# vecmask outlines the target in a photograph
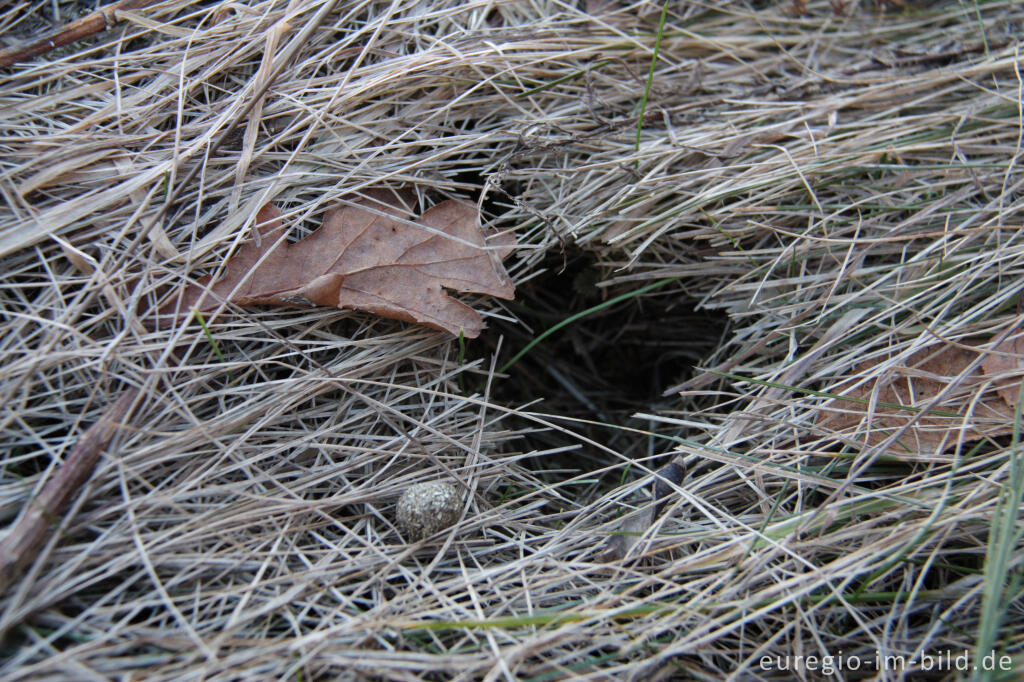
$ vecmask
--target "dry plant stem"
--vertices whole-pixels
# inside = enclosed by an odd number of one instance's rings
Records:
[[[121,0],[103,7],[37,39],[0,50],[0,68],[7,67],[43,54],[51,50],[77,41],[105,30],[119,21],[115,11],[138,9],[151,4],[154,0]]]
[[[116,433],[122,421],[127,415],[138,393],[137,389],[132,388],[125,391],[97,422],[87,429],[64,462],[58,468],[54,476],[46,483],[38,496],[29,500],[27,510],[18,520],[12,530],[0,543],[0,594],[4,593],[30,561],[34,558],[47,535],[47,530],[60,522],[60,515],[74,495],[89,478],[101,454]]]

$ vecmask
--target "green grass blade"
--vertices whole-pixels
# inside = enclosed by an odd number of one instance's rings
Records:
[[[637,124],[637,128],[635,148],[638,152],[640,143],[642,128],[647,104],[653,80],[654,73],[660,50],[667,15],[667,11],[669,2],[666,0],[663,7],[660,19],[648,75],[643,96],[641,101]],[[637,160],[636,165],[640,162]]]
[[[1024,530],[1019,521],[1021,500],[1024,493],[1024,449],[1020,444],[1021,410],[1024,405],[1024,384],[1022,384],[1018,397],[1012,442],[1009,453],[1009,475],[1000,492],[998,504],[991,521],[985,557],[981,612],[974,658],[979,660],[994,653],[999,641],[999,629],[1010,607],[1015,583],[1019,581],[1020,566],[1011,574],[1013,556],[1021,541]],[[995,680],[995,670],[982,669],[977,680]]]
[[[224,363],[225,361],[217,342],[210,331],[202,314],[197,308],[193,308],[192,311],[200,325],[208,341],[212,347],[215,354],[220,362]]]

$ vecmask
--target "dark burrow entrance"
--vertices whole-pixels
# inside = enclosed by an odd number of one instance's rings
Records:
[[[538,402],[530,410],[566,418],[551,420],[634,460],[671,450],[672,442],[664,437],[688,435],[679,428],[632,417],[639,412],[656,414],[685,407],[678,396],[662,397],[663,391],[691,377],[695,366],[702,363],[721,345],[727,319],[724,313],[696,311],[696,303],[671,284],[586,315],[542,340],[506,370],[507,378],[494,380],[491,399],[508,407]],[[564,253],[554,253],[538,267],[545,272],[518,287],[515,301],[507,307],[521,321],[517,324],[492,318],[484,335],[470,346],[470,356],[489,358],[503,336],[497,367],[501,367],[540,334],[576,314],[640,288],[642,284],[630,283],[608,287],[597,286],[607,274],[592,255],[572,246]],[[530,433],[519,445],[524,451],[548,451],[573,445],[579,448],[525,462],[543,478],[550,474],[552,481],[564,479],[566,474],[603,470],[622,461],[582,441],[577,437],[555,429]],[[623,478],[621,466],[598,477],[597,489],[619,484]],[[646,459],[645,464],[652,468],[665,463],[660,459]],[[521,427],[536,427],[536,423],[522,419]],[[649,436],[620,427],[653,432]]]

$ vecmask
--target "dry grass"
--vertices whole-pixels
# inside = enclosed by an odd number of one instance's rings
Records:
[[[142,403],[74,504],[67,523],[0,603],[5,679],[271,679],[527,679],[790,678],[759,667],[764,655],[901,656],[994,649],[1022,661],[1020,458],[1010,438],[911,455],[894,446],[863,448],[863,433],[825,429],[817,416],[832,396],[891,370],[916,351],[993,335],[1019,322],[1023,281],[1021,6],[1009,0],[888,6],[810,2],[800,17],[792,4],[670,3],[638,137],[638,120],[663,7],[658,3],[497,2],[167,1],[129,13],[98,39],[8,70],[0,86],[0,252],[3,256],[0,511],[12,523],[83,431],[127,384],[142,389]],[[731,376],[700,373],[669,406],[644,407],[657,453],[679,452],[689,471],[667,511],[623,563],[599,559],[623,512],[643,502],[656,459],[632,461],[623,447],[585,441],[577,471],[539,471],[522,430],[582,430],[538,405],[520,409],[488,399],[498,377],[490,360],[460,364],[459,344],[441,333],[338,310],[226,309],[207,322],[154,333],[144,321],[161,294],[216,268],[249,229],[258,207],[273,199],[303,232],[340,196],[384,183],[414,185],[428,204],[444,196],[477,197],[487,222],[519,237],[510,270],[521,284],[570,242],[597,258],[607,290],[620,293],[666,277],[679,279],[644,296],[670,317],[673,298],[728,315],[729,332],[702,364]],[[467,489],[467,510],[456,530],[429,543],[407,545],[393,526],[394,499],[413,481],[452,480]],[[969,416],[973,395],[958,395],[941,409]],[[515,311],[477,298],[494,325]],[[877,359],[870,376],[853,371],[865,359]],[[0,14],[0,32],[17,17]]]

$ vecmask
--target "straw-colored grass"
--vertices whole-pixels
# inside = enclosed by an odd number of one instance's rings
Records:
[[[891,655],[920,670],[923,653],[1003,657],[1022,667],[1021,457],[1016,437],[982,442],[911,454],[892,443],[865,448],[863,431],[830,431],[820,412],[851,407],[829,398],[882,376],[922,349],[986,339],[1019,323],[1024,288],[1021,4],[1011,1],[912,3],[802,3],[678,2],[659,2],[254,0],[233,3],[168,0],[120,14],[109,32],[10,68],[0,76],[0,228],[2,337],[0,341],[0,511],[11,525],[75,443],[128,385],[140,388],[141,401],[46,545],[0,601],[0,677],[7,679],[737,679],[794,677],[775,668],[777,656],[815,656],[837,667],[859,657],[864,672]],[[657,405],[639,405],[656,455],[675,452],[687,462],[687,477],[624,562],[602,556],[625,515],[646,503],[652,471],[667,458],[637,459],[592,438],[576,420],[599,417],[492,401],[491,389],[517,376],[495,372],[511,355],[460,364],[460,343],[445,334],[349,311],[234,308],[161,332],[145,322],[160,296],[220,267],[268,200],[281,205],[300,236],[341,196],[383,184],[414,186],[429,205],[446,196],[478,199],[486,225],[515,233],[520,246],[507,265],[518,283],[530,280],[570,242],[597,258],[609,297],[675,277],[641,296],[671,324],[673,300],[728,315],[728,331],[694,378]],[[394,501],[411,482],[454,481],[469,499],[458,527],[429,543],[407,544],[394,525]],[[582,445],[575,471],[533,453],[523,431],[558,429]],[[478,297],[467,299],[492,320],[515,318],[515,308]],[[969,416],[974,396],[957,394],[937,408]],[[884,680],[905,674],[893,658]],[[19,19],[0,13],[0,34]]]

